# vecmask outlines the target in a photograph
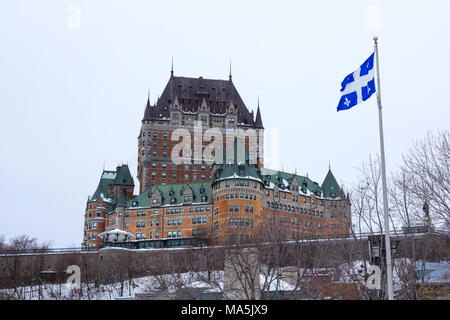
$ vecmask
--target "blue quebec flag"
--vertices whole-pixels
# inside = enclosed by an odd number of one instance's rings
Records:
[[[376,92],[374,76],[374,52],[362,65],[361,65],[359,69],[345,77],[341,84],[342,87],[340,91],[342,95],[337,108],[337,111],[345,110],[349,109],[358,104],[368,99],[372,94]]]

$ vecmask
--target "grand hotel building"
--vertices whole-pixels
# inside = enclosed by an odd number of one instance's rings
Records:
[[[230,75],[228,80],[178,77],[172,73],[163,92],[154,105],[147,101],[138,140],[138,161],[137,176],[140,187],[138,194],[134,194],[135,190],[134,180],[127,165],[118,166],[115,171],[103,171],[97,188],[87,201],[82,246],[90,248],[99,248],[103,246],[122,246],[132,248],[178,247],[195,244],[199,241],[211,243],[245,242],[275,234],[287,240],[349,235],[351,225],[350,202],[333,175],[330,167],[322,184],[300,175],[264,168],[263,139],[264,128],[259,104],[255,115],[248,110],[236,89]],[[238,139],[223,148],[223,161],[196,161],[192,163],[174,164],[171,155],[173,149],[180,141],[171,137],[177,128],[193,134],[195,129],[195,124],[201,122],[203,129],[214,128],[223,133],[227,130],[238,130],[255,133],[255,139],[244,139],[245,161],[237,161]],[[213,138],[195,142],[195,136],[189,143],[192,148],[197,142],[203,151],[213,143]],[[248,154],[255,154],[254,159]]]

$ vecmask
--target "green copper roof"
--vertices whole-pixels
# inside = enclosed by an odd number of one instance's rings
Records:
[[[183,192],[187,187],[191,188],[193,195],[192,203],[207,203],[212,202],[211,181],[202,181],[204,182],[170,184],[153,186],[149,188],[139,195],[134,197],[132,200],[127,202],[127,208],[140,207],[151,207],[151,196],[157,189],[161,194],[161,206],[170,205],[179,205],[183,203]],[[203,196],[207,197],[202,201]]]
[[[322,189],[325,197],[333,198],[341,196],[341,190],[334,176],[331,171],[331,169],[330,168],[322,184]]]
[[[121,191],[120,191],[116,201],[116,207],[127,207],[127,201],[125,191],[125,189],[121,189]]]
[[[294,178],[297,179],[298,185],[299,183],[300,188],[304,186],[311,192],[317,193],[318,192],[322,192],[321,188],[318,184],[307,177],[275,170],[264,168],[260,170],[262,178],[265,182],[270,182],[279,185],[284,185],[282,180],[280,181],[278,177],[285,180],[290,184]]]
[[[117,168],[117,174],[114,181],[114,185],[133,186],[134,186],[134,181],[129,170],[128,165],[124,164],[125,165],[119,166]]]
[[[244,164],[242,165],[232,164],[230,165],[227,164],[219,166],[217,173],[218,173],[214,180],[217,180],[229,178],[235,178],[239,177],[246,178],[252,178],[256,179],[261,180],[257,167],[252,165]]]
[[[108,193],[108,189],[112,188],[116,176],[116,172],[114,171],[107,171],[103,170],[101,178],[99,182],[99,184],[96,190],[90,199],[93,201],[97,200],[100,195],[101,194],[102,194],[106,197],[110,198],[112,196]]]

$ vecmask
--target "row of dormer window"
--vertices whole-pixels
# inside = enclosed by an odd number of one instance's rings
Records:
[[[312,215],[323,218],[323,211],[309,209],[307,208],[301,208],[284,204],[280,204],[268,201],[267,200],[266,207],[268,208],[277,209],[294,213],[309,215]]]
[[[229,193],[231,194],[226,194],[225,198],[228,199],[242,199],[255,200],[257,199],[256,195],[249,194]]]

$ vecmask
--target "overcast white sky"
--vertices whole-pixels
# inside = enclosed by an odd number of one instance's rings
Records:
[[[450,1],[117,1],[44,1],[1,0],[0,5],[0,107],[2,124],[0,128],[0,188],[1,212],[0,233],[8,238],[25,233],[43,240],[53,240],[55,246],[79,246],[82,240],[83,218],[87,196],[95,192],[104,162],[108,170],[127,162],[136,176],[137,140],[149,86],[153,102],[161,92],[169,79],[171,58],[173,54],[175,75],[182,76],[227,79],[230,58],[234,82],[248,108],[256,110],[258,93],[264,124],[267,130],[278,129],[280,136],[280,167],[306,175],[321,184],[327,172],[329,161],[337,179],[350,185],[356,178],[356,167],[371,154],[379,152],[378,120],[375,96],[350,110],[337,113],[336,109],[340,96],[340,83],[347,74],[354,71],[373,51],[373,34],[379,34],[382,98],[388,171],[395,169],[413,139],[422,137],[430,130],[449,128],[450,20]],[[73,19],[73,8],[81,10],[79,24]]]

